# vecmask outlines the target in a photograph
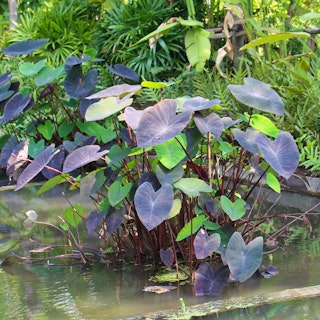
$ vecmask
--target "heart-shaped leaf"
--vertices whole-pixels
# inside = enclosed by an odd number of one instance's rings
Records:
[[[81,147],[71,152],[66,158],[64,162],[63,168],[63,172],[65,173],[70,172],[84,165],[98,160],[109,151],[105,150],[100,152],[97,152],[100,150],[100,146],[96,145],[89,145],[87,146]]]
[[[95,228],[99,225],[101,221],[106,214],[107,213],[103,210],[99,211],[97,210],[93,210],[89,215],[86,220],[86,225],[87,231],[89,234],[93,232]]]
[[[59,145],[61,146],[58,146],[54,156],[51,159],[47,164],[47,167],[49,168],[42,168],[44,169],[40,172],[48,179],[49,179],[55,176],[61,172],[66,153],[65,149],[63,145]],[[49,169],[51,168],[55,169],[53,170]]]
[[[131,93],[135,93],[141,89],[141,86],[139,85],[119,84],[121,85],[115,85],[86,97],[86,99],[99,99],[109,97],[111,96],[122,97]]]
[[[168,100],[163,100],[145,112],[140,119],[138,127],[136,131],[137,137],[137,145],[142,148],[152,146],[158,145],[176,136],[184,129],[191,119],[192,115],[192,111],[187,111],[180,114],[176,115],[176,104],[175,100],[167,99]]]
[[[112,207],[111,207],[108,212],[107,214],[106,221],[106,225],[107,233],[110,235],[117,230],[117,229],[121,224],[124,219],[125,213],[125,211],[124,207],[121,207],[116,209]]]
[[[235,98],[242,103],[253,108],[263,111],[272,113],[280,116],[284,115],[284,106],[283,102],[277,92],[271,88],[265,83],[260,81],[253,78],[244,78],[244,85],[228,85],[229,89]]]
[[[211,295],[213,296],[220,295],[223,291],[228,283],[229,273],[228,267],[224,267],[220,268],[216,271],[213,270],[211,266],[208,262],[204,262],[200,264],[200,265],[195,274],[194,289],[196,296],[206,296]]]
[[[29,77],[35,75],[44,67],[46,63],[46,59],[43,59],[36,63],[28,62],[23,62],[19,67],[19,72],[23,75],[27,77]]]
[[[124,98],[122,99],[117,98],[112,96],[101,100],[92,104],[88,107],[86,111],[85,116],[86,121],[95,121],[103,119],[112,115],[120,111],[131,104],[133,100],[131,98],[129,99]]]
[[[43,152],[32,161],[32,163],[27,166],[20,175],[17,181],[16,187],[16,191],[22,188],[23,187],[30,181],[44,168],[54,155],[52,152],[54,148],[54,144],[52,144],[46,148]]]
[[[256,238],[246,245],[240,233],[238,232],[234,232],[230,239],[226,249],[225,256],[228,265],[231,273],[237,281],[243,282],[250,278],[260,266],[262,261],[263,247],[263,239],[261,236]]]
[[[169,268],[171,268],[174,261],[174,254],[172,248],[168,248],[166,249],[160,249],[160,257],[162,262]]]
[[[144,113],[148,110],[152,108],[153,107],[147,107],[146,109],[142,110],[137,110],[132,107],[127,107],[124,112],[124,118],[127,124],[134,130],[136,130],[137,129],[141,118]]]
[[[212,113],[205,117],[204,118],[201,114],[197,114],[194,116],[194,120],[197,127],[201,133],[202,135],[206,135],[209,133],[213,133],[215,141],[216,139],[217,141],[220,137],[224,128],[224,126],[223,122],[220,117],[216,114]]]
[[[155,167],[155,172],[157,177],[159,181],[162,185],[166,183],[171,184],[172,184],[181,179],[184,173],[184,169],[183,169],[182,165],[178,165],[170,170],[166,168],[160,163]]]
[[[294,139],[290,133],[286,132],[281,132],[273,142],[268,139],[265,135],[259,134],[256,138],[256,142],[258,147],[263,154],[266,160],[269,164],[278,174],[282,176],[286,179],[289,179],[294,172],[298,166],[299,162],[299,151]]]
[[[245,215],[246,211],[246,202],[242,199],[238,199],[234,202],[233,202],[223,195],[220,199],[221,206],[224,212],[226,212],[232,221],[235,221],[241,218]]]
[[[211,256],[214,251],[219,248],[220,244],[220,235],[216,233],[213,233],[210,237],[208,234],[204,229],[200,229],[197,234],[195,238],[193,243],[194,247],[194,251],[197,259],[204,259],[209,256]]]
[[[202,192],[212,192],[212,188],[204,181],[200,179],[192,178],[181,178],[179,181],[174,184],[174,186],[182,191],[186,194],[190,196],[199,196],[201,191]]]
[[[54,69],[53,69],[49,67],[44,67],[35,78],[34,80],[37,87],[43,86],[54,82],[64,71],[64,69],[63,65],[61,65]]]
[[[69,72],[66,77],[64,83],[64,87],[66,92],[70,98],[74,98],[79,99],[84,98],[92,94],[96,86],[97,80],[97,70],[93,69],[89,70],[85,76],[82,71],[81,65],[74,65]]]
[[[51,140],[52,137],[55,131],[55,127],[53,123],[49,120],[48,120],[43,124],[39,124],[37,128],[38,132],[47,140]]]
[[[186,154],[184,150],[187,146],[187,143],[185,135],[181,134],[180,135],[167,141],[166,141],[159,145],[154,148],[156,152],[158,160],[168,169],[171,169],[178,165],[186,156]],[[179,142],[176,140],[178,138]],[[182,148],[183,145],[184,149]]]
[[[160,224],[166,219],[170,212],[173,204],[174,197],[173,188],[168,184],[164,184],[156,193],[154,190],[150,182],[143,182],[138,188],[135,194],[134,199],[135,206],[139,217],[141,221],[144,225],[149,231],[156,227]]]
[[[253,154],[255,154],[259,152],[259,148],[256,144],[255,140],[259,133],[257,130],[252,130],[254,129],[249,128],[244,132],[239,129],[235,128],[234,130],[233,128],[233,133],[236,140],[237,140],[241,147],[247,150]]]
[[[40,40],[28,40],[17,42],[9,46],[3,50],[3,53],[9,55],[18,55],[27,54],[31,53],[49,41],[49,39],[44,39]]]
[[[123,186],[122,185],[120,181],[114,181],[116,182],[112,183],[108,190],[108,199],[110,203],[113,207],[116,207],[128,194],[129,193],[132,186],[132,184],[130,183],[128,183]]]
[[[217,99],[212,100],[206,99],[202,97],[195,97],[185,101],[183,105],[183,110],[185,110],[198,111],[208,109],[215,106],[219,105],[221,101]]]
[[[200,215],[195,217],[184,226],[180,231],[177,236],[176,241],[180,241],[183,240],[193,234],[197,232],[203,224],[203,223],[206,219],[205,215]]]

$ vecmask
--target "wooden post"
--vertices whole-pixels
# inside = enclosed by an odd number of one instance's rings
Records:
[[[9,14],[10,24],[10,28],[14,28],[15,27],[18,20],[17,7],[17,0],[8,0]]]

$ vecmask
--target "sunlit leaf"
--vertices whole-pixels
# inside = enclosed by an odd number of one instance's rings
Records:
[[[63,217],[67,224],[73,227],[77,227],[82,220],[81,215],[82,217],[83,211],[83,207],[80,203],[76,203],[73,207],[70,207],[66,209],[63,213]]]
[[[242,199],[237,199],[237,200],[233,202],[225,196],[223,194],[220,199],[222,210],[229,216],[232,221],[235,221],[241,218],[245,215],[246,211],[246,202]]]
[[[148,88],[159,89],[164,88],[168,86],[168,84],[164,82],[145,81],[142,81],[141,86],[144,87]]]
[[[55,132],[55,128],[54,124],[50,120],[46,120],[46,121],[43,125],[42,123],[38,125],[37,129],[40,134],[47,140],[51,140],[52,137]]]
[[[176,241],[180,241],[184,239],[197,232],[203,224],[203,223],[206,219],[205,215],[200,215],[195,217],[184,226],[180,231],[177,236]]]
[[[266,182],[268,186],[276,192],[279,193],[281,192],[281,188],[279,180],[270,172],[268,172],[266,176]]]
[[[139,217],[141,221],[144,225],[149,231],[156,227],[160,224],[166,219],[170,212],[173,205],[174,194],[172,187],[168,184],[164,184],[159,190],[155,192],[150,182],[143,182],[138,188],[135,194],[134,199],[135,206]]]
[[[251,127],[257,130],[262,133],[272,137],[276,137],[279,133],[279,131],[278,129],[270,119],[262,115],[258,114],[252,114],[250,118],[250,123]]]
[[[25,164],[28,158],[28,150],[29,140],[26,140],[21,142],[15,147],[7,161],[6,167],[7,167],[6,172],[10,181],[13,176],[16,170],[21,167]]]
[[[140,85],[139,85],[119,84],[121,85],[115,85],[86,97],[86,99],[99,99],[113,96],[118,97],[122,97],[128,94],[137,92],[141,89],[141,85]]]
[[[174,188],[175,187],[179,189],[186,194],[190,196],[199,196],[201,191],[202,192],[211,192],[213,191],[211,187],[204,181],[200,179],[194,178],[181,178],[179,181],[174,184]]]
[[[76,149],[69,154],[64,161],[63,170],[64,173],[70,172],[84,165],[98,160],[109,151],[105,150],[100,152],[97,152],[100,150],[100,146],[96,145],[86,145],[88,146],[81,147]]]
[[[182,204],[181,199],[177,198],[178,199],[174,199],[172,207],[169,214],[166,218],[166,220],[168,220],[178,215],[179,214],[182,207]]]
[[[61,174],[56,176],[55,176],[44,183],[41,187],[37,192],[37,195],[40,195],[49,190],[62,183],[65,183],[68,179],[71,176],[68,174]]]
[[[240,233],[238,232],[234,232],[230,239],[226,249],[225,256],[227,263],[229,267],[230,271],[234,278],[241,282],[243,282],[250,278],[260,266],[262,261],[263,247],[263,239],[261,236],[256,238],[246,245]]]

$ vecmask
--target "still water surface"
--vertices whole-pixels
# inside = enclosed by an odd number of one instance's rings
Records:
[[[260,278],[248,281],[240,285],[229,285],[225,292],[219,297],[194,297],[191,286],[185,285],[179,286],[177,290],[161,295],[141,291],[146,286],[155,285],[147,279],[152,275],[152,271],[144,271],[140,266],[134,266],[122,268],[116,265],[104,266],[97,264],[88,269],[83,269],[80,265],[68,266],[59,265],[59,261],[51,261],[56,265],[49,265],[44,262],[33,264],[25,264],[21,263],[7,266],[0,266],[0,319],[60,320],[77,319],[125,319],[133,316],[166,309],[175,309],[180,307],[179,299],[183,298],[187,306],[208,301],[240,296],[249,296],[262,293],[279,291],[284,289],[302,287],[320,284],[320,238],[316,236],[310,241],[297,241],[296,245],[287,250],[279,250],[273,254],[273,264],[278,267],[280,274],[269,279]],[[13,194],[12,190],[0,193],[0,222],[16,225],[22,218],[25,211],[32,209],[38,212],[40,221],[53,221],[68,205],[58,194],[45,197],[34,197],[34,190],[28,190]],[[269,305],[256,309],[241,310],[231,314],[219,315],[219,319],[318,319],[320,300],[310,299],[306,301],[273,305],[271,310]],[[74,203],[82,200],[73,195],[69,200]],[[265,255],[264,264],[269,264],[269,256]]]

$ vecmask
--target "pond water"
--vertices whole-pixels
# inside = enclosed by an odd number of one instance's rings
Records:
[[[135,316],[162,310],[180,308],[180,297],[184,300],[186,306],[192,305],[214,300],[226,299],[232,297],[257,295],[263,293],[320,284],[320,238],[315,231],[310,241],[303,241],[307,234],[305,227],[297,228],[295,243],[286,250],[280,249],[272,253],[273,263],[279,270],[279,274],[269,279],[259,278],[251,279],[243,284],[230,284],[222,295],[218,297],[194,297],[192,287],[186,284],[178,286],[177,290],[161,295],[142,291],[143,288],[155,284],[147,280],[153,274],[152,270],[147,271],[138,266],[124,266],[112,264],[108,266],[97,264],[89,268],[84,268],[80,265],[67,266],[61,265],[58,260],[38,262],[33,264],[19,262],[14,264],[0,266],[0,319],[60,320],[65,319],[133,319]],[[39,197],[34,196],[36,187],[14,192],[10,190],[0,192],[0,222],[10,224],[17,229],[23,218],[24,212],[31,209],[38,211],[40,221],[56,222],[57,217],[69,205],[58,193]],[[219,315],[219,319],[318,319],[320,300],[316,298],[261,307],[253,309],[247,309]],[[90,206],[75,193],[68,198],[73,204],[79,202]],[[266,254],[264,258],[264,264],[269,264],[270,255]],[[86,241],[93,241],[89,237]]]

